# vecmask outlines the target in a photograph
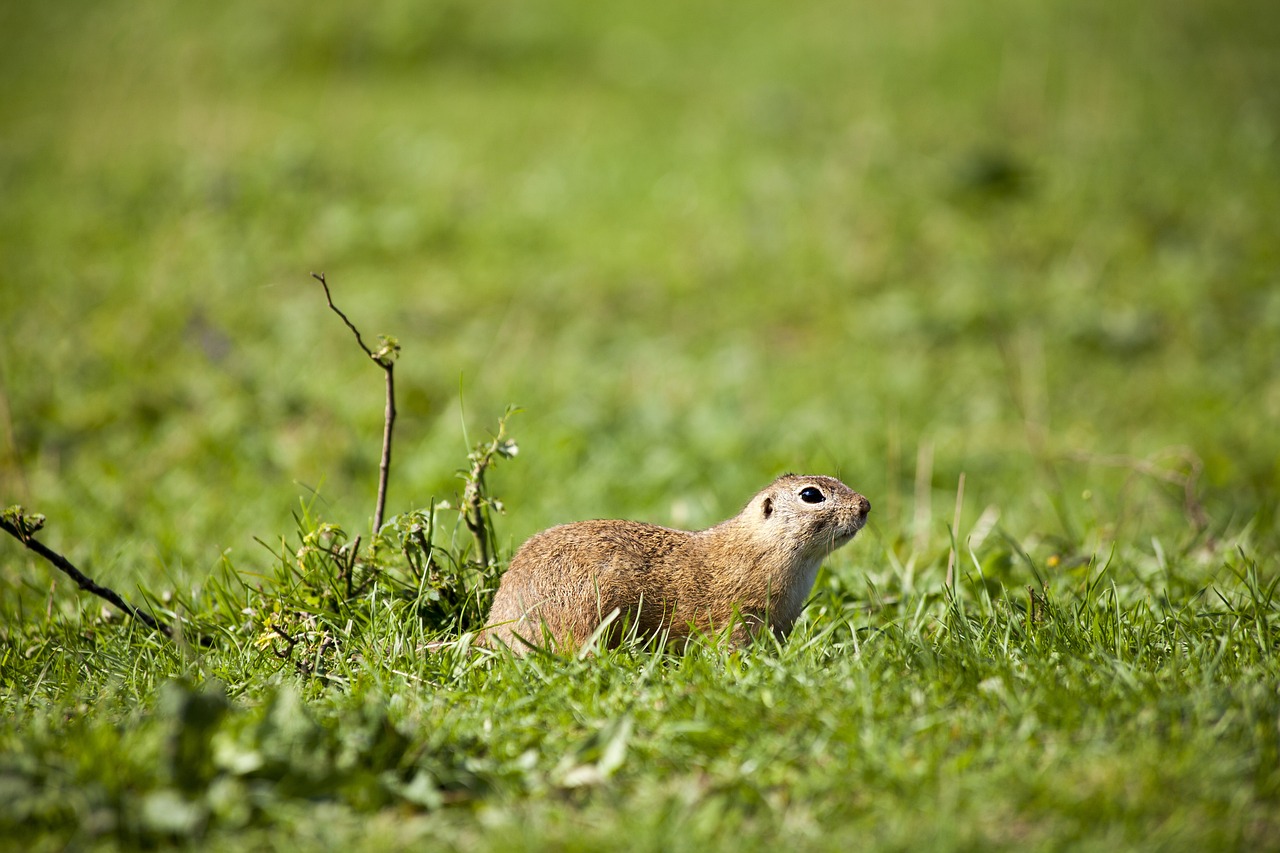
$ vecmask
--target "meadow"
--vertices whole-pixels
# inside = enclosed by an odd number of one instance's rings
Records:
[[[355,8],[233,0],[214,6],[73,1],[0,6],[0,499],[47,518],[39,540],[178,631],[160,635],[88,594],[8,535],[0,543],[0,847],[25,850],[226,849],[1280,849],[1280,14],[1267,2],[836,2],[378,2]],[[512,657],[470,647],[501,568],[524,537],[564,520],[617,516],[694,529],[724,519],[782,471],[835,474],[872,500],[869,527],[828,561],[787,644]],[[315,271],[368,341],[395,336],[398,412],[385,530],[372,530],[383,416],[383,378],[325,302]],[[483,550],[462,517],[470,506],[488,525]]]

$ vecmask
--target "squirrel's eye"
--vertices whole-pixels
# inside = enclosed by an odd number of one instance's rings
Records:
[[[807,486],[800,491],[799,495],[802,501],[812,504],[822,503],[825,499],[825,496],[821,490],[812,486]]]

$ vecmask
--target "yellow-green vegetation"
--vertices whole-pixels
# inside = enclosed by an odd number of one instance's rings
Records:
[[[23,849],[601,849],[1280,849],[1280,14],[1271,0],[901,2],[453,2],[137,4],[71,0],[0,5],[0,502],[48,517],[38,539],[181,632],[171,639],[111,610],[4,535],[0,552],[0,845]],[[869,528],[830,560],[788,645],[513,658],[467,650],[503,562],[526,535],[554,523],[603,515],[694,527],[722,519],[782,470],[836,474],[872,500]],[[399,417],[384,532],[371,531],[383,413],[382,380],[307,274],[321,270],[364,337],[396,336]],[[489,566],[459,512],[471,499],[486,524]]]

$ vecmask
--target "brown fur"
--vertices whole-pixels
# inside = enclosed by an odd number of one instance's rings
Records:
[[[495,597],[483,641],[496,640],[522,652],[527,644],[544,645],[544,629],[562,648],[580,647],[616,611],[605,642],[613,645],[623,636],[622,626],[647,639],[664,633],[677,641],[696,633],[714,633],[733,624],[731,640],[742,644],[764,624],[782,639],[789,633],[804,604],[823,558],[850,540],[864,524],[870,508],[867,499],[831,477],[784,475],[753,497],[738,515],[704,531],[690,532],[625,520],[585,521],[554,527],[533,536],[517,551]],[[808,487],[818,488],[825,500],[808,504],[799,495]]]

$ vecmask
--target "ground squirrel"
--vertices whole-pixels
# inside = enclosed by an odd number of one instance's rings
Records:
[[[617,644],[627,630],[648,639],[665,633],[672,640],[685,640],[692,633],[715,633],[733,624],[730,641],[742,645],[765,624],[780,638],[787,636],[800,612],[825,556],[850,541],[863,526],[870,508],[868,500],[833,477],[785,474],[754,496],[739,514],[707,530],[691,532],[624,520],[583,521],[554,527],[533,536],[517,551],[498,589],[481,641],[499,641],[522,653],[528,644],[545,645],[544,630],[563,648],[580,647],[616,611],[605,638],[607,645]]]

